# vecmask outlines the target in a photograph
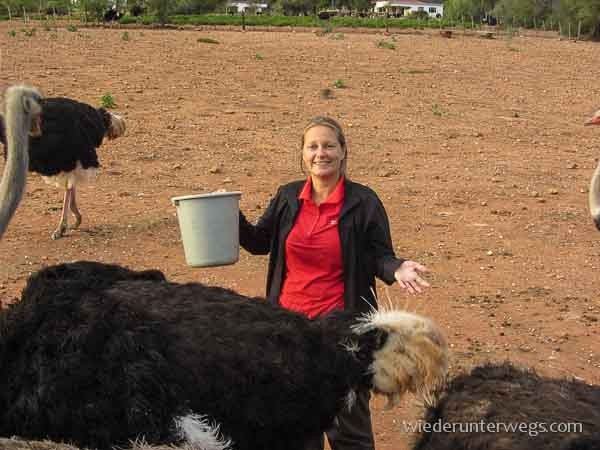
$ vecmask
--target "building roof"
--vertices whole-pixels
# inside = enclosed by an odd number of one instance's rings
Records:
[[[388,7],[389,6],[443,6],[443,0],[387,0],[383,1],[376,1],[380,4],[386,3]]]
[[[239,1],[231,1],[227,4],[234,6],[245,6],[247,7],[252,6],[262,8],[268,8],[268,4],[266,3],[257,3],[250,0],[241,0]]]

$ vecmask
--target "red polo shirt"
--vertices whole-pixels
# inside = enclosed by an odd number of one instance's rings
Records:
[[[338,222],[344,199],[344,184],[342,176],[334,190],[324,202],[317,206],[311,199],[312,189],[311,178],[307,180],[299,196],[301,206],[295,223],[287,238],[285,246],[286,273],[279,301],[281,307],[304,314],[311,318],[321,315],[336,309],[344,309],[343,263],[338,228]]]

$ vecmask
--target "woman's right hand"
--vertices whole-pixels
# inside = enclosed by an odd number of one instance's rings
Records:
[[[420,277],[420,272],[428,272],[428,270],[425,266],[413,261],[408,260],[403,262],[401,266],[395,272],[395,278],[403,289],[407,289],[410,294],[417,294],[422,292],[424,288],[430,287],[430,285],[427,281]]]

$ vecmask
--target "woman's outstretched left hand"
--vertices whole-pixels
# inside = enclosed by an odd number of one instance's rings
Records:
[[[421,293],[424,288],[430,287],[430,285],[427,281],[420,277],[420,272],[428,272],[428,270],[425,266],[413,261],[408,260],[403,262],[401,266],[395,271],[395,278],[403,289],[407,289],[410,294],[414,294]]]

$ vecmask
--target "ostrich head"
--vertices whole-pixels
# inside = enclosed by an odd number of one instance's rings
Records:
[[[40,129],[41,104],[41,95],[35,88],[24,86],[12,86],[7,89],[4,99],[4,112],[7,147],[7,157],[4,172],[0,186],[0,238],[1,238],[21,199],[24,190],[28,167],[28,145],[29,135],[39,133]]]
[[[600,110],[597,110],[592,117],[585,122],[585,125],[600,125]]]
[[[364,316],[353,327],[354,333],[361,334],[375,330],[383,332],[386,337],[384,344],[373,355],[373,362],[371,366],[373,391],[388,396],[388,406],[396,405],[403,394],[408,391],[422,398],[427,405],[435,404],[436,394],[444,385],[448,367],[448,348],[443,332],[431,321],[424,317],[404,311],[380,309]]]
[[[591,182],[589,192],[589,204],[590,212],[597,228],[600,230],[600,163],[594,173]],[[600,110],[598,110],[589,120],[585,122],[585,125],[600,125]]]
[[[120,116],[116,114],[112,113],[108,111],[104,108],[100,108],[106,128],[106,137],[110,140],[116,139],[124,134],[126,129],[125,120]]]

